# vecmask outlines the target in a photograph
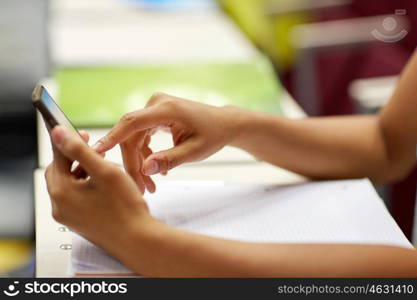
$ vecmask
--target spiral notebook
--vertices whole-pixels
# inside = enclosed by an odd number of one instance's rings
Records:
[[[250,242],[303,243],[355,243],[391,245],[409,248],[413,248],[387,210],[383,202],[378,196],[369,180],[359,180],[315,182],[289,186],[243,185],[227,185],[216,182],[174,183],[161,184],[156,194],[146,196],[151,213],[157,218],[172,226],[188,231],[216,237]],[[74,234],[72,256],[72,274],[78,276],[132,276],[134,273],[90,242]]]

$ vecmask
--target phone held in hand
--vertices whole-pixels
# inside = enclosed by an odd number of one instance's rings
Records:
[[[56,126],[63,126],[69,130],[74,132],[82,139],[81,135],[62,110],[45,88],[45,87],[41,85],[37,85],[32,93],[32,102],[39,112],[40,112],[49,131],[53,129]],[[74,175],[78,178],[84,178],[88,175],[78,163],[73,166],[72,171]]]
[[[78,131],[51,96],[45,88],[45,87],[41,85],[37,85],[34,90],[32,94],[32,99],[34,105],[41,114],[49,130],[52,130],[54,127],[59,125],[79,134]]]

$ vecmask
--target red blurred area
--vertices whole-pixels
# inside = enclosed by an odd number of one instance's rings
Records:
[[[348,88],[352,80],[359,78],[386,76],[399,74],[416,47],[417,43],[417,1],[413,0],[400,0],[396,1],[388,0],[354,0],[351,5],[335,10],[323,10],[316,15],[317,21],[337,20],[362,17],[394,14],[397,9],[406,9],[406,16],[409,20],[410,26],[408,35],[402,40],[396,43],[381,43],[357,50],[346,50],[328,53],[321,55],[317,62],[317,79],[319,96],[322,114],[328,115],[352,113],[355,109],[353,100],[348,96]]]

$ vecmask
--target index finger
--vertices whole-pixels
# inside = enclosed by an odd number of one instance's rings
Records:
[[[105,152],[111,149],[118,144],[123,142],[133,134],[139,131],[147,130],[156,126],[163,125],[169,117],[169,113],[164,107],[157,105],[153,106],[124,115],[120,121],[111,129],[109,133],[98,141],[93,147],[98,152]]]

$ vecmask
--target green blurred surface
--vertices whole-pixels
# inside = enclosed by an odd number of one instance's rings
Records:
[[[58,100],[64,111],[77,127],[108,127],[114,125],[120,118],[125,113],[142,108],[153,93],[162,92],[176,96],[217,106],[228,105],[234,105],[256,111],[278,114],[281,112],[278,100],[281,92],[281,87],[268,60],[260,57],[252,62],[242,63],[218,63],[126,66],[65,68],[57,71],[56,76],[59,86],[59,93]]]

